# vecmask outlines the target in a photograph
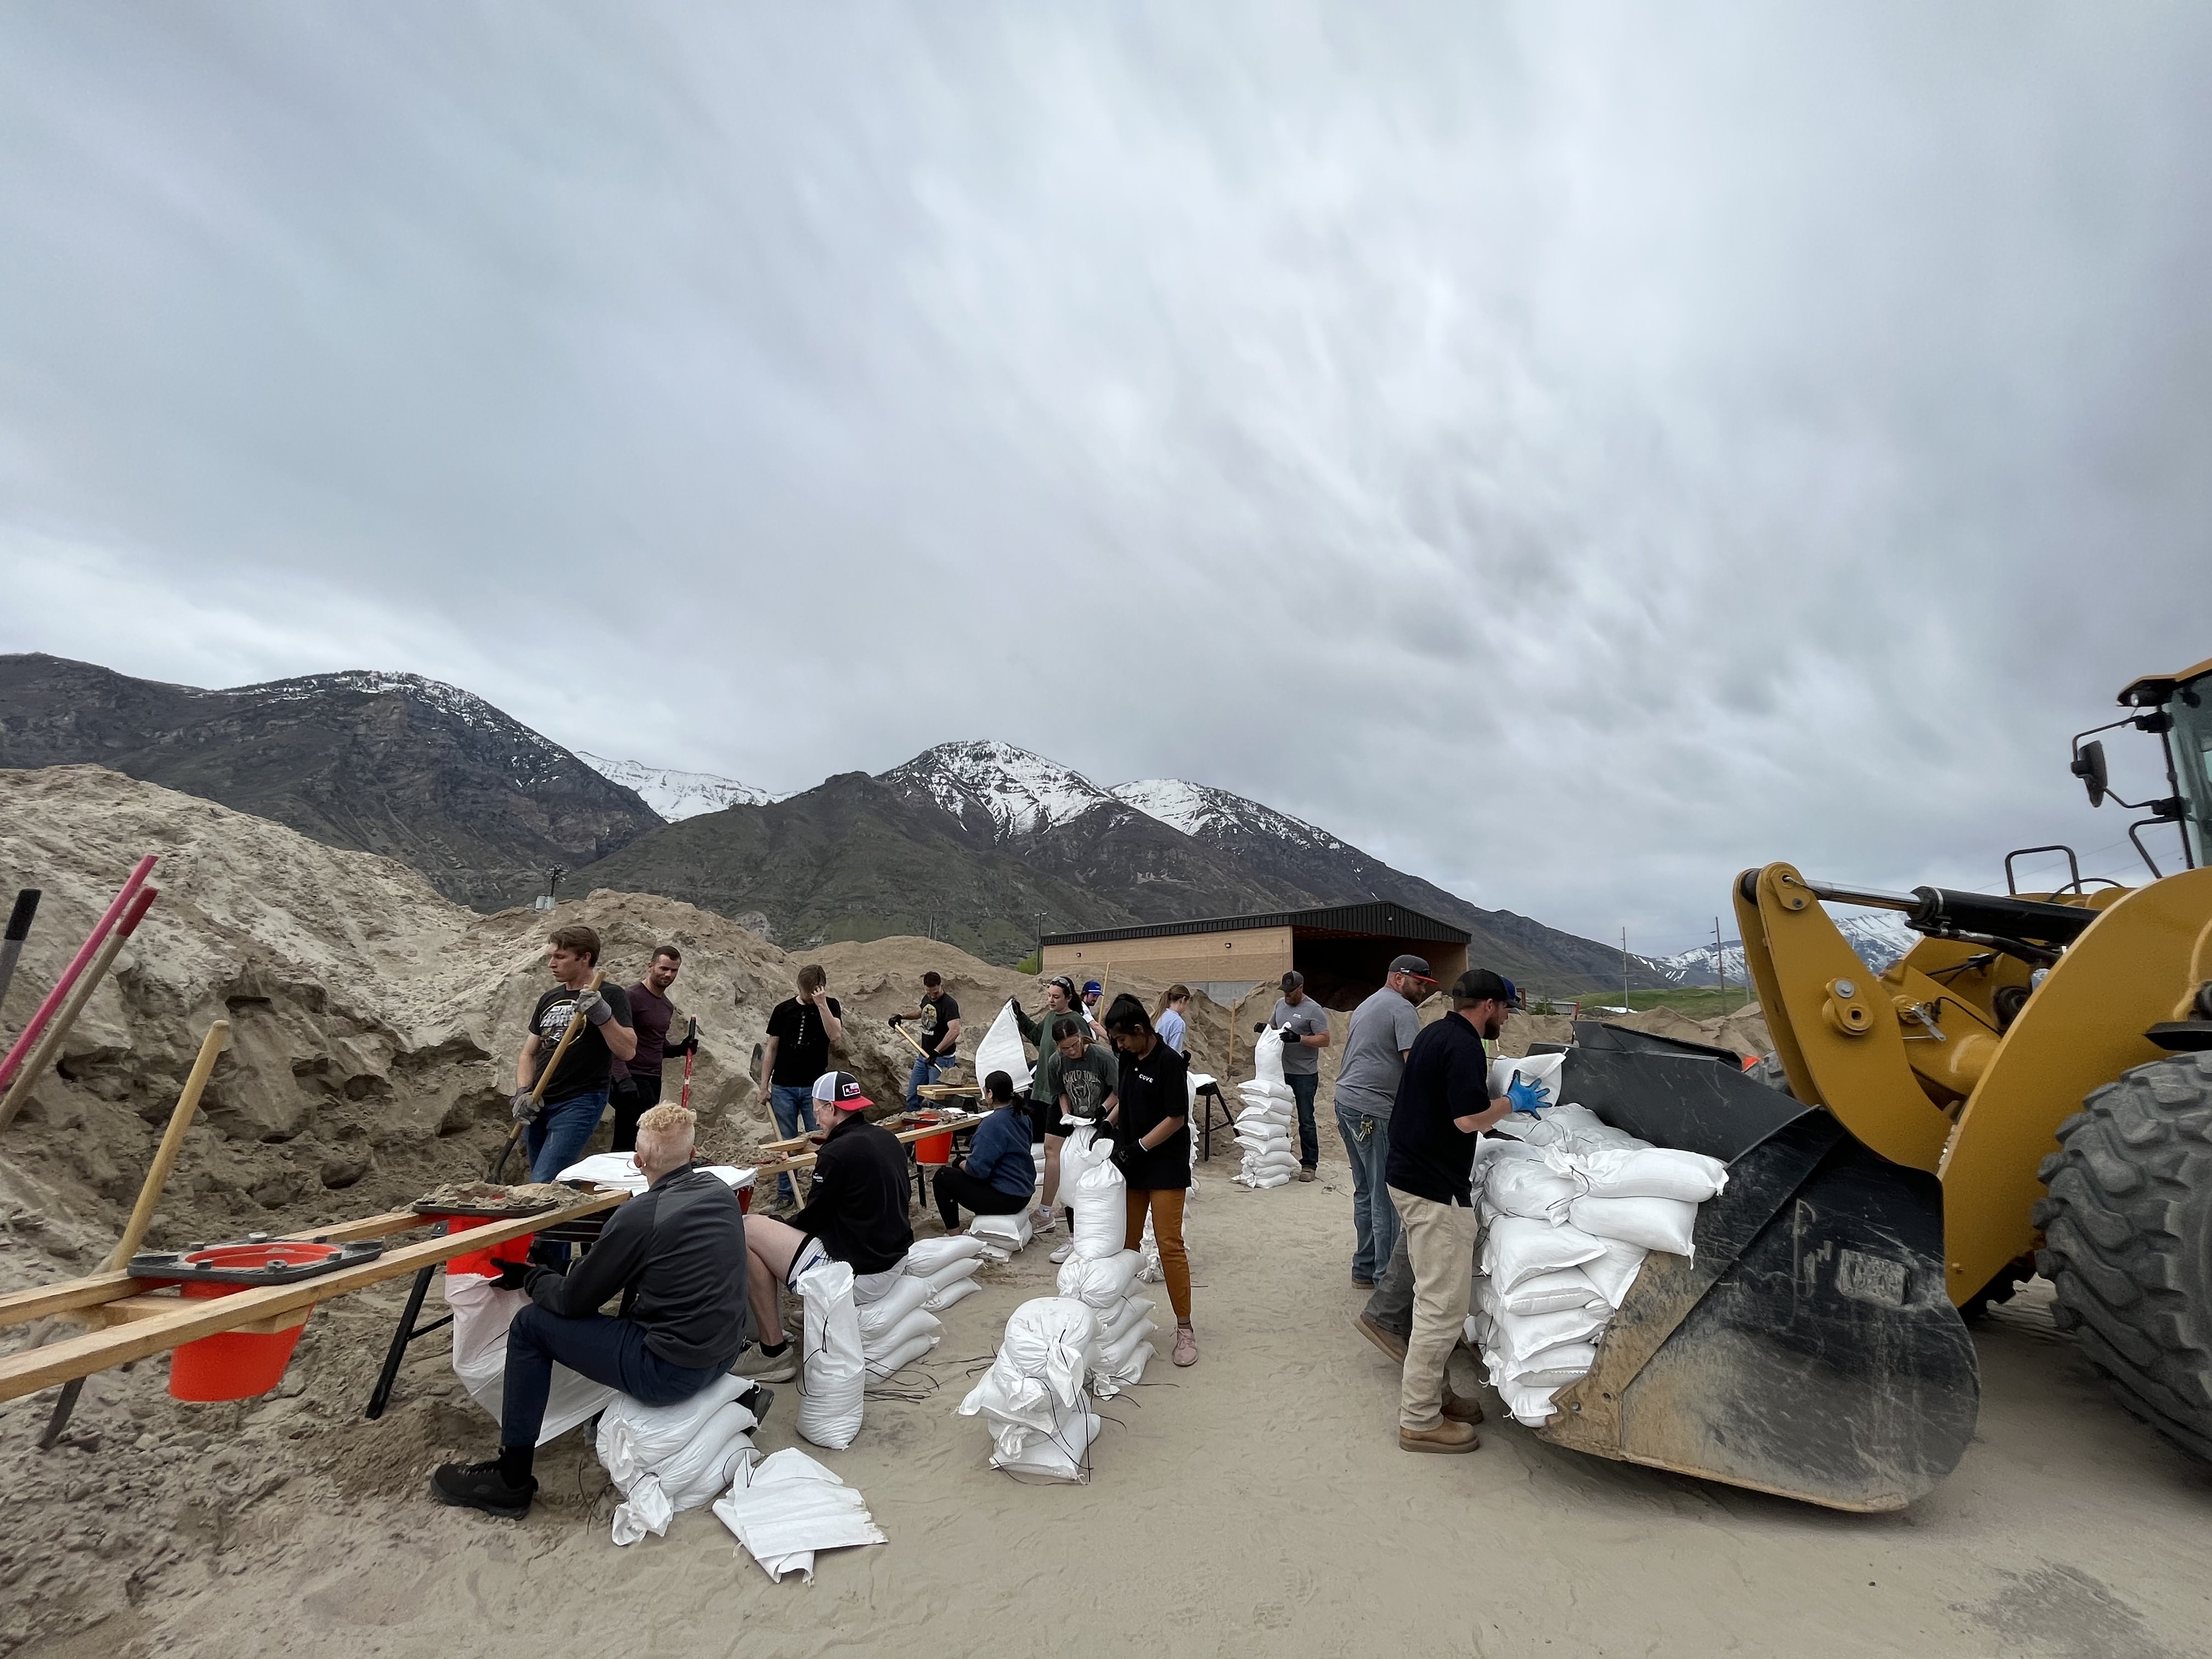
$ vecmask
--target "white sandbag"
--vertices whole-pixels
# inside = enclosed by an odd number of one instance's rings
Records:
[[[983,1249],[982,1241],[969,1235],[917,1239],[909,1249],[901,1266],[904,1273],[927,1279],[954,1261],[978,1256]]]
[[[1111,1372],[1094,1370],[1091,1380],[1092,1392],[1099,1397],[1109,1397],[1141,1382],[1146,1368],[1157,1353],[1155,1345],[1148,1340],[1138,1344]]]
[[[1509,1157],[1489,1160],[1484,1181],[1484,1193],[1493,1207],[1502,1214],[1555,1223],[1565,1218],[1567,1207],[1580,1190],[1573,1175],[1551,1168],[1543,1159]]]
[[[935,1335],[942,1330],[941,1322],[932,1311],[917,1305],[896,1324],[880,1330],[872,1340],[863,1334],[863,1357],[874,1360],[911,1341],[915,1337]]]
[[[522,1290],[502,1291],[489,1279],[475,1274],[442,1275],[444,1297],[453,1315],[452,1356],[453,1369],[471,1399],[497,1423],[502,1415],[507,1333],[514,1317],[530,1299]],[[537,1443],[543,1445],[605,1409],[617,1396],[616,1391],[556,1363]]]
[[[866,1360],[867,1375],[873,1380],[885,1379],[924,1357],[939,1344],[941,1327],[918,1333],[878,1354],[871,1354]]]
[[[1586,1196],[1576,1199],[1568,1210],[1571,1224],[1595,1237],[1616,1240],[1692,1259],[1697,1205],[1684,1200],[1657,1198],[1600,1198]]]
[[[1126,1249],[1111,1256],[1096,1259],[1073,1255],[1060,1268],[1056,1285],[1060,1296],[1075,1297],[1096,1310],[1107,1310],[1119,1307],[1142,1267],[1141,1253]]]
[[[834,1450],[848,1447],[861,1428],[866,1374],[857,1311],[852,1301],[852,1271],[848,1264],[827,1260],[806,1271],[796,1285],[804,1305],[804,1338],[801,1397],[797,1413],[797,1431],[811,1443]]]
[[[896,1286],[903,1275],[902,1265],[880,1273],[867,1274],[854,1274],[854,1298],[856,1307],[865,1308],[882,1298]]]
[[[1592,1306],[1557,1310],[1542,1314],[1525,1316],[1503,1312],[1496,1316],[1490,1346],[1512,1366],[1516,1368],[1531,1356],[1564,1343],[1586,1342],[1602,1332],[1613,1310],[1601,1301]]]
[[[1117,1344],[1138,1322],[1156,1310],[1157,1304],[1150,1298],[1128,1296],[1110,1310],[1102,1313],[1097,1343],[1102,1352]]]
[[[595,1438],[599,1456],[617,1486],[626,1488],[633,1480],[677,1456],[723,1408],[732,1406],[755,1386],[748,1378],[723,1374],[690,1399],[664,1407],[647,1407],[629,1396],[616,1394],[601,1417]],[[756,1425],[748,1420],[741,1428],[748,1431]]]
[[[1602,1304],[1611,1308],[1584,1267],[1574,1267],[1528,1278],[1501,1298],[1499,1308],[1503,1312],[1526,1316]],[[1603,1261],[1602,1255],[1593,1261]]]
[[[1009,1318],[1000,1347],[1000,1357],[1022,1376],[1043,1380],[1060,1403],[1072,1407],[1082,1394],[1082,1380],[1094,1357],[1097,1325],[1095,1311],[1074,1298],[1054,1297],[1037,1298],[1021,1304]]]
[[[1255,1043],[1255,1082],[1275,1085],[1287,1091],[1282,1062],[1283,1043],[1280,1032],[1271,1028],[1260,1031]]]
[[[746,1480],[714,1504],[714,1513],[775,1582],[796,1571],[811,1583],[817,1551],[887,1542],[869,1514],[860,1493],[796,1448],[779,1450],[746,1472]]]
[[[1612,1133],[1595,1113],[1578,1104],[1569,1103],[1547,1108],[1538,1114],[1512,1113],[1493,1127],[1493,1133],[1541,1147],[1556,1144],[1567,1146],[1571,1151],[1578,1141],[1601,1132]]]
[[[1293,1178],[1291,1173],[1279,1171],[1262,1175],[1248,1175],[1241,1172],[1231,1177],[1232,1182],[1255,1190],[1270,1189],[1287,1183]]]
[[[1127,1182],[1121,1170],[1103,1156],[1078,1174],[1071,1182],[1064,1176],[1059,1195],[1073,1212],[1072,1240],[1074,1254],[1093,1260],[1106,1260],[1120,1254],[1124,1248],[1127,1218]]]
[[[1284,1146],[1251,1154],[1244,1161],[1244,1167],[1251,1173],[1262,1174],[1278,1171],[1294,1173],[1301,1166],[1297,1155]]]
[[[1295,1102],[1286,1088],[1279,1098],[1271,1095],[1256,1095],[1244,1099],[1244,1103],[1236,1117],[1239,1125],[1279,1123],[1285,1121],[1294,1115]]]
[[[968,1236],[979,1242],[983,1255],[989,1255],[995,1249],[1000,1261],[1026,1247],[1034,1236],[1029,1209],[1024,1209],[1007,1215],[978,1215],[970,1224]]]
[[[1602,1198],[1650,1197],[1702,1204],[1723,1190],[1728,1178],[1727,1165],[1720,1160],[1686,1151],[1653,1146],[1635,1150],[1567,1151],[1555,1146],[1546,1152],[1548,1166],[1577,1178],[1589,1196]]]
[[[730,1472],[751,1455],[750,1432],[757,1424],[751,1412],[734,1397],[754,1386],[747,1380],[725,1375],[688,1401],[653,1408],[618,1393],[602,1416],[595,1441],[599,1457],[624,1498],[611,1516],[611,1537],[617,1547],[635,1543],[645,1536],[664,1534],[675,1513],[708,1503],[729,1482]]]
[[[979,1081],[988,1079],[994,1071],[1008,1073],[1017,1098],[1024,1095],[1031,1079],[1031,1070],[1027,1059],[1013,1001],[1010,1000],[1002,1008],[973,1052],[974,1077]]]
[[[1532,1428],[1543,1426],[1556,1413],[1552,1402],[1555,1389],[1509,1385],[1498,1389],[1512,1416],[1522,1424]]]
[[[902,1273],[898,1285],[876,1301],[857,1309],[859,1325],[864,1352],[879,1345],[886,1334],[910,1315],[924,1307],[933,1287],[930,1280]]]
[[[939,1314],[981,1288],[973,1276],[956,1279],[946,1288],[933,1290],[925,1305],[933,1312]]]
[[[1485,1231],[1481,1261],[1483,1270],[1493,1280],[1498,1296],[1506,1296],[1532,1277],[1582,1265],[1602,1255],[1604,1247],[1597,1238],[1571,1225],[1555,1226],[1525,1218],[1499,1216]]]
[[[1581,1271],[1586,1274],[1602,1298],[1616,1310],[1620,1306],[1650,1251],[1644,1246],[1613,1239],[1604,1239],[1604,1254],[1583,1266]]]
[[[1098,1437],[1100,1419],[1086,1411],[1068,1413],[1054,1434],[1033,1438],[1024,1451],[1015,1455],[994,1454],[990,1461],[994,1467],[1012,1474],[1037,1475],[1072,1482],[1082,1479],[1089,1445]]]
[[[1586,1341],[1556,1345],[1516,1362],[1504,1363],[1501,1353],[1498,1373],[1493,1377],[1493,1385],[1501,1390],[1511,1387],[1557,1389],[1586,1376],[1594,1364],[1596,1352],[1595,1345]]]
[[[1001,1352],[957,1408],[957,1415],[984,1418],[1000,1451],[1018,1450],[1025,1442],[1025,1435],[1004,1432],[1012,1429],[1039,1434],[1050,1432],[1057,1405],[1050,1388],[1042,1377],[1027,1376]]]
[[[1159,1328],[1149,1317],[1139,1318],[1110,1348],[1102,1345],[1094,1364],[1094,1369],[1109,1375],[1118,1373],[1126,1366],[1135,1348]]]
[[[958,1258],[945,1264],[923,1281],[932,1291],[942,1291],[964,1280],[972,1279],[979,1269],[984,1258],[980,1251],[975,1255]]]
[[[1492,1099],[1504,1098],[1515,1077],[1537,1087],[1546,1107],[1559,1104],[1559,1086],[1565,1057],[1563,1053],[1513,1058],[1500,1057],[1491,1064],[1487,1087]]]

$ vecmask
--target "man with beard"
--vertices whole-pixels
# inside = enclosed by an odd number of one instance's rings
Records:
[[[1534,1111],[1541,1102],[1535,1088],[1516,1079],[1507,1098],[1491,1098],[1486,1083],[1491,1063],[1484,1042],[1501,1033],[1512,995],[1509,982],[1491,969],[1469,969],[1450,988],[1454,1013],[1425,1029],[1413,1041],[1393,1106],[1387,1180],[1389,1197],[1399,1217],[1414,1279],[1413,1320],[1401,1379],[1400,1444],[1404,1450],[1468,1453],[1480,1443],[1473,1423],[1447,1411],[1462,1404],[1455,1395],[1447,1400],[1446,1366],[1461,1331],[1469,1299],[1477,1221],[1472,1191],[1473,1158],[1480,1134],[1515,1110]]]

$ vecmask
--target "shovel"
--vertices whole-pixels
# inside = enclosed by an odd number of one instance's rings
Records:
[[[532,1103],[542,1106],[544,1091],[558,1067],[562,1059],[586,1022],[586,1016],[580,1012],[572,1017],[550,1057],[540,1072],[529,1097]],[[507,1160],[526,1133],[527,1122],[517,1121],[487,1173],[486,1181],[497,1182]],[[595,972],[586,989],[593,992],[599,990],[605,978],[603,971]]]
[[[688,1109],[689,1095],[696,1053],[696,1043],[697,1024],[696,1018],[687,1019],[687,1049],[684,1078],[679,1103],[682,1107]]]

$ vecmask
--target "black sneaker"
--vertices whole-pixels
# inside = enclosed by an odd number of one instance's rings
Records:
[[[775,1396],[775,1390],[763,1383],[757,1382],[748,1394],[739,1396],[738,1402],[752,1413],[757,1425],[764,1423]]]
[[[450,1463],[440,1467],[430,1478],[431,1493],[437,1501],[450,1505],[471,1508],[502,1518],[520,1519],[527,1514],[538,1485],[532,1476],[523,1487],[510,1486],[501,1474],[496,1460],[472,1464]]]

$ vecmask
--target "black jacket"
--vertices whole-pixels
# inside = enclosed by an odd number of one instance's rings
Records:
[[[806,1205],[791,1218],[791,1224],[809,1237],[818,1238],[834,1260],[848,1263],[859,1274],[884,1272],[899,1265],[914,1242],[908,1212],[907,1152],[894,1134],[854,1113],[830,1131],[817,1158],[811,1194]]]
[[[750,1340],[743,1214],[738,1196],[718,1177],[696,1166],[671,1174],[614,1211],[594,1247],[567,1273],[540,1266],[531,1270],[525,1285],[533,1302],[560,1316],[579,1318],[595,1313],[619,1291],[623,1297],[619,1315],[644,1328],[646,1347],[673,1366],[726,1369]]]

